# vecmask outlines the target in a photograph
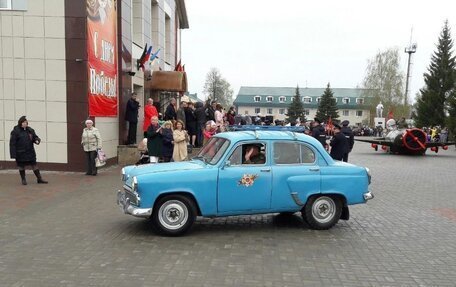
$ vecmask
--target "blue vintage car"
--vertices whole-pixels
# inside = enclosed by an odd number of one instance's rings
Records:
[[[126,214],[150,219],[153,225],[160,233],[168,235],[181,235],[191,227],[197,216],[214,217],[268,213],[292,213],[300,211],[305,220],[312,229],[329,229],[341,219],[349,220],[349,205],[364,203],[374,196],[368,189],[371,178],[369,169],[333,160],[318,141],[311,137],[300,133],[284,131],[253,130],[255,131],[238,131],[221,133],[213,137],[209,141],[191,161],[128,166],[122,169],[123,190],[118,191],[117,200],[118,204]]]

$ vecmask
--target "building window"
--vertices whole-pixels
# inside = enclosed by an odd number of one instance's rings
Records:
[[[310,110],[308,109],[304,109],[303,113],[304,113],[305,116],[309,116],[310,114]]]
[[[272,102],[273,101],[273,97],[271,96],[269,96],[266,98],[267,102]]]
[[[248,115],[249,114],[248,110],[245,110],[245,113],[243,114]]]
[[[350,99],[346,97],[347,98],[343,98],[342,101],[343,104],[349,104],[350,103]]]
[[[273,114],[273,109],[272,108],[268,108],[267,110],[267,114],[271,114],[269,115]]]
[[[285,113],[285,109],[281,108],[283,109],[279,109],[279,113],[280,115],[284,115]]]
[[[261,98],[260,96],[255,96],[254,99],[255,102],[260,102]]]
[[[356,98],[356,103],[359,104],[364,104],[364,99],[362,98]]]
[[[286,97],[280,97],[279,100],[279,102],[286,102]]]
[[[317,98],[317,103],[320,103],[322,98],[320,97]]]
[[[361,110],[357,110],[356,113],[357,118],[358,117],[362,117],[363,115],[363,111]]]
[[[11,10],[11,0],[0,0],[0,10]]]
[[[164,42],[165,44],[164,49],[165,59],[169,66],[170,65],[171,65],[173,51],[172,50],[172,36],[171,21],[171,17],[167,14],[165,12],[165,37]],[[141,5],[139,2],[137,5]],[[172,66],[168,67],[172,69]],[[140,29],[138,32],[141,31]]]
[[[343,116],[349,116],[349,110],[343,110]]]
[[[255,108],[255,114],[259,114],[260,112],[260,108]]]
[[[303,103],[311,103],[312,102],[312,98],[307,96],[302,98]]]

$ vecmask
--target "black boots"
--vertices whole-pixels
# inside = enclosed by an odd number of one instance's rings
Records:
[[[44,180],[43,180],[40,174],[40,173],[39,169],[35,169],[37,170],[33,170],[33,171],[37,178],[37,183],[42,184],[46,184],[49,182]]]
[[[42,184],[46,184],[49,182],[42,179],[39,169],[35,169],[37,170],[33,170],[33,171],[37,178],[37,183]],[[21,178],[22,185],[27,185],[25,174],[25,170],[19,170],[19,171]]]
[[[27,185],[26,179],[25,176],[25,170],[19,170],[19,171],[21,178],[22,185]]]

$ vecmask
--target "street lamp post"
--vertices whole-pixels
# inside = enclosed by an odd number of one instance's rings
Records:
[[[414,43],[405,48],[405,53],[408,53],[408,63],[406,81],[406,86],[404,100],[404,105],[408,105],[408,101],[409,85],[410,73],[411,59],[411,55],[416,52],[417,45],[418,44]]]

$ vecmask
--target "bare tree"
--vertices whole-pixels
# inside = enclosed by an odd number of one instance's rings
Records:
[[[368,64],[365,77],[363,81],[364,95],[371,101],[367,104],[371,104],[371,115],[375,114],[375,106],[381,101],[386,111],[394,113],[394,117],[406,116],[408,117],[409,110],[408,106],[403,106],[404,96],[404,74],[400,68],[400,58],[398,48],[390,48],[384,51],[378,52],[376,56],[368,61]]]
[[[231,105],[233,101],[232,96],[233,98],[233,91],[230,85],[222,76],[220,72],[217,68],[211,68],[206,77],[204,88],[204,93],[209,99],[213,100],[217,100],[223,107],[227,108]]]

